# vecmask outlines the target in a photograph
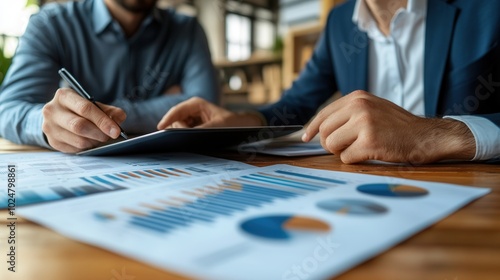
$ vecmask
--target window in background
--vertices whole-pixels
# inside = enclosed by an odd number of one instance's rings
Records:
[[[18,39],[24,32],[27,26],[30,16],[38,11],[38,0],[0,0],[0,48],[5,56],[9,58],[13,56],[18,44]]]
[[[227,56],[229,60],[242,60],[250,57],[251,53],[251,21],[248,17],[236,14],[228,13],[226,16],[226,30],[227,52]]]
[[[273,48],[275,37],[275,30],[274,25],[272,22],[264,20],[256,20],[255,23],[254,34],[255,42],[254,46],[256,50],[269,50]]]
[[[24,32],[27,26],[30,16],[38,11],[38,0],[0,0],[0,85],[10,65],[12,57],[17,49],[19,38]]]
[[[272,50],[276,36],[276,24],[272,22],[274,17],[272,12],[265,9],[260,8],[255,10],[254,33],[253,35],[255,39],[254,42],[254,48],[256,51],[261,50]]]
[[[277,2],[270,1],[268,2],[259,1],[265,3],[270,3],[268,8],[254,4],[248,4],[253,1],[232,1],[230,0],[226,2],[226,14],[225,19],[226,55],[228,59],[232,61],[248,59],[255,51],[272,51],[276,38],[276,11],[273,12],[271,7],[277,6]]]

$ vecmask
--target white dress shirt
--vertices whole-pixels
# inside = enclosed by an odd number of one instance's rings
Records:
[[[369,39],[368,88],[371,93],[378,96],[389,100],[415,115],[421,116],[425,115],[424,104],[424,68],[425,34],[427,7],[427,0],[409,0],[406,8],[401,8],[397,10],[391,20],[390,27],[390,34],[386,37],[379,29],[377,24],[364,0],[357,0],[352,18],[360,30],[366,32]],[[468,126],[475,138],[476,146],[476,153],[473,160],[482,160],[494,158],[500,158],[500,146],[497,141],[500,137],[500,128],[486,118],[475,116],[446,116],[463,122]]]

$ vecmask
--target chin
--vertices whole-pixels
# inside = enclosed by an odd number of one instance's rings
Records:
[[[114,0],[115,2],[126,10],[133,13],[143,13],[148,12],[154,8],[158,0]]]

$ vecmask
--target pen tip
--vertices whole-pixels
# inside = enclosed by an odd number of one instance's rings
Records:
[[[120,132],[120,134],[126,141],[128,138],[128,137],[124,132]]]

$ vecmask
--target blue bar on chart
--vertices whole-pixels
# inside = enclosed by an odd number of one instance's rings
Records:
[[[305,174],[281,170],[276,171],[276,172],[281,174],[294,176],[297,177],[311,179],[315,180],[338,184],[347,184],[345,181],[328,178],[321,177]]]
[[[169,178],[176,178],[192,176],[192,173],[178,168],[159,168],[155,169],[149,169],[130,171],[102,175],[98,176],[82,177],[79,178],[91,184],[96,184],[113,188],[119,186],[128,182],[133,183],[150,183],[163,182]],[[210,171],[194,167],[186,167],[185,169],[190,171],[207,174]]]
[[[104,186],[89,182],[89,184],[83,184],[79,186],[73,187],[54,186],[47,189],[27,189],[21,190],[16,193],[16,205],[21,206],[25,205],[51,201],[82,196],[101,193],[106,192],[127,189],[123,187],[113,184],[109,186]],[[7,208],[7,199],[0,201],[0,208]]]
[[[224,180],[215,187],[208,186],[182,191],[182,193],[191,197],[190,199],[176,199],[175,204],[181,202],[181,206],[171,206],[175,203],[159,198],[157,202],[161,206],[141,205],[149,209],[144,212],[140,210],[126,212],[130,215],[128,222],[133,228],[164,234],[202,222],[209,223],[220,217],[228,217],[251,208],[257,208],[267,204],[271,204],[278,200],[284,200],[291,199],[328,188],[324,178],[303,174],[277,171],[270,173],[255,173],[238,177],[230,180]],[[335,180],[337,184],[341,181]]]
[[[206,173],[210,172],[210,171],[194,167],[186,167],[186,169],[192,171],[200,173]]]

